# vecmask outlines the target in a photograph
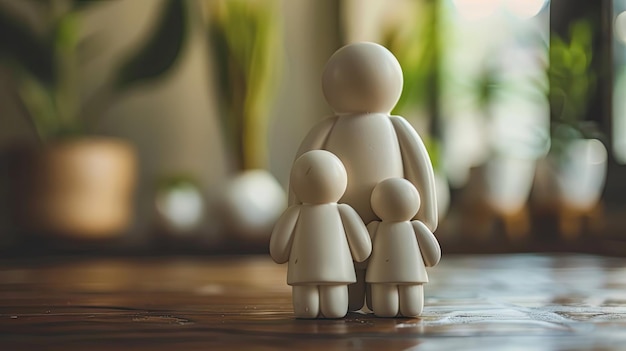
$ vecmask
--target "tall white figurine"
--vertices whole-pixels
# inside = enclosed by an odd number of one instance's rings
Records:
[[[424,302],[423,285],[429,281],[425,267],[435,266],[439,261],[441,256],[440,247],[433,233],[420,220],[411,220],[420,208],[420,197],[418,191],[408,180],[400,178],[389,178],[376,185],[371,195],[371,205],[376,215],[381,218],[382,222],[374,221],[369,223],[368,228],[373,244],[372,254],[368,262],[366,282],[371,284],[371,292],[368,298],[368,304],[376,316],[383,317],[403,316],[408,317],[418,316],[422,313]]]
[[[367,259],[371,252],[371,241],[366,227],[355,210],[348,205],[336,203],[346,191],[347,181],[347,174],[342,162],[332,153],[322,150],[314,150],[304,154],[297,159],[292,168],[290,182],[297,199],[302,203],[289,207],[277,222],[271,235],[270,244],[270,256],[278,263],[288,262],[287,284],[292,285],[292,296],[295,315],[299,318],[340,318],[345,316],[348,310],[348,284],[356,282],[355,270],[353,261],[361,262]]]
[[[348,204],[355,209],[366,224],[379,219],[370,206],[370,196],[375,184],[387,178],[394,177],[407,178],[422,194],[424,204],[415,217],[423,222],[431,231],[435,231],[438,223],[433,168],[427,151],[419,135],[403,117],[389,115],[401,95],[403,83],[402,70],[397,60],[390,51],[377,43],[361,42],[345,46],[334,53],[327,63],[322,81],[324,95],[336,114],[323,120],[310,131],[301,144],[296,157],[310,150],[321,149],[334,153],[343,163],[347,171],[348,185],[345,193],[339,202]],[[357,284],[350,285],[350,311],[362,308],[365,300],[365,266],[357,265]],[[290,190],[290,205],[299,202]]]

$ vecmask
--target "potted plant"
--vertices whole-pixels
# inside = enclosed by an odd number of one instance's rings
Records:
[[[451,183],[458,187],[464,185],[459,200],[459,226],[471,236],[493,239],[492,234],[504,234],[513,245],[519,245],[530,233],[530,221],[527,204],[533,182],[537,161],[547,153],[549,143],[548,132],[549,107],[545,93],[547,89],[547,79],[545,69],[548,48],[535,21],[515,21],[499,10],[491,16],[471,20],[462,18],[461,11],[448,12],[446,25],[442,27],[450,41],[446,51],[442,83],[446,104],[441,107],[447,117],[446,132],[447,167],[450,173]]]
[[[267,171],[268,153],[267,135],[271,97],[277,78],[277,69],[282,58],[279,9],[276,2],[270,1],[208,0],[206,8],[211,55],[214,64],[221,121],[235,175],[220,189],[212,202],[215,217],[214,222],[219,224],[221,233],[230,234],[225,239],[236,247],[266,245],[273,225],[286,206],[286,193],[272,174]]]
[[[583,231],[583,219],[588,218],[592,228],[600,224],[600,198],[606,178],[608,154],[605,145],[601,142],[602,136],[595,122],[586,120],[591,98],[595,89],[597,77],[592,68],[592,27],[588,20],[580,20],[571,24],[569,31],[569,38],[563,38],[557,34],[553,34],[551,39],[549,77],[550,81],[551,121],[550,133],[551,139],[550,151],[537,173],[535,199],[540,211],[550,213],[557,218],[559,233],[565,239],[577,238]]]
[[[26,116],[40,142],[37,146],[19,147],[10,153],[9,161],[11,201],[14,223],[18,232],[54,234],[76,239],[90,239],[110,237],[123,232],[132,218],[133,194],[136,172],[136,158],[132,145],[126,141],[98,134],[98,121],[114,101],[139,83],[158,78],[174,64],[182,47],[186,33],[186,10],[183,2],[174,0],[165,2],[160,18],[151,35],[108,81],[102,83],[100,90],[88,97],[84,96],[79,81],[78,62],[87,56],[88,45],[80,38],[81,14],[99,2],[51,0],[46,2],[32,3],[38,9],[34,13],[41,15],[40,22],[45,24],[45,30],[38,34],[14,16],[8,7],[0,6],[0,63],[11,67],[17,94],[26,112]]]

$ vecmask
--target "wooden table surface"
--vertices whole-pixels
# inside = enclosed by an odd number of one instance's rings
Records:
[[[285,284],[286,265],[276,265],[266,256],[222,257],[85,258],[0,260],[0,350],[38,349],[81,350],[108,350],[131,349],[153,350],[192,349],[209,350],[255,349],[342,350],[347,349],[388,350],[477,350],[492,349],[557,350],[626,349],[626,259],[573,255],[445,256],[439,266],[430,270],[431,283],[426,286],[426,307],[422,318],[381,319],[368,314],[352,313],[340,320],[298,320],[293,318],[289,286]]]

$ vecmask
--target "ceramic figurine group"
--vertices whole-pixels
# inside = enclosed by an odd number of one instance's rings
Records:
[[[426,149],[419,135],[404,118],[389,115],[401,95],[403,81],[401,68],[396,58],[385,48],[377,44],[363,42],[345,46],[332,55],[323,74],[323,93],[336,115],[325,119],[313,128],[302,142],[291,171],[289,207],[276,224],[270,240],[270,254],[277,263],[288,262],[287,283],[293,287],[293,304],[296,318],[343,318],[347,312],[363,309],[365,303],[379,317],[419,316],[423,308],[423,284],[429,282],[425,267],[437,265],[441,255],[440,247],[433,233],[437,226],[437,215],[433,169]]]

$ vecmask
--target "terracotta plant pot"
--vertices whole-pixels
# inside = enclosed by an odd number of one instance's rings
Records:
[[[127,228],[132,218],[133,192],[136,176],[136,161],[134,149],[126,142],[111,138],[93,138],[70,139],[49,144],[39,149],[21,149],[13,155],[11,172],[14,213],[14,222],[18,232],[42,235],[57,235],[77,239],[101,239],[119,235]]]

